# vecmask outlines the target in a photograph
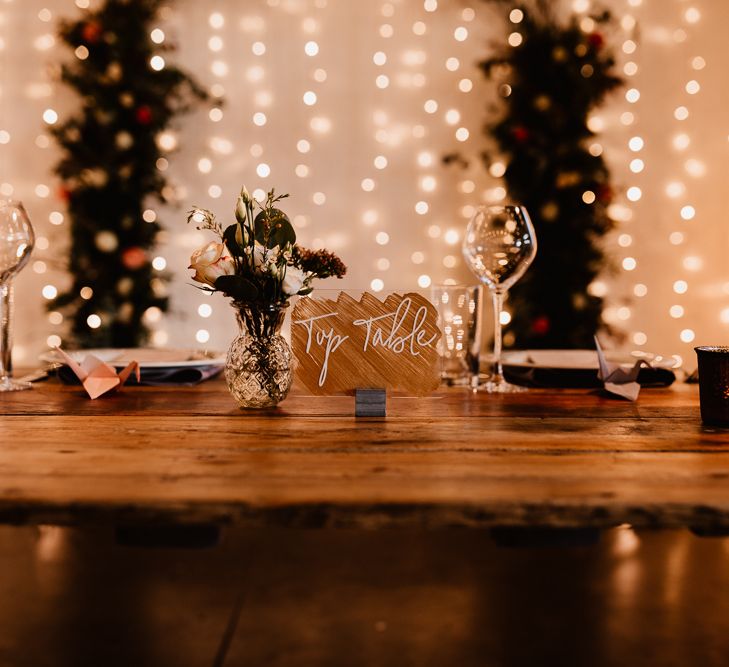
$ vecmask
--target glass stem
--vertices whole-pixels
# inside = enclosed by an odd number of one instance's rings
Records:
[[[470,378],[470,385],[471,389],[474,393],[478,391],[480,380],[480,365],[482,338],[483,318],[483,290],[481,286],[475,286],[469,292],[469,298],[474,299],[474,314],[469,324],[469,330],[468,334],[471,341],[467,356],[468,363],[471,375]]]
[[[504,296],[504,291],[498,290],[492,290],[493,307],[494,315],[494,348],[493,373],[491,381],[495,383],[503,383],[504,379],[501,359],[502,347],[502,329],[500,316],[503,308]]]
[[[10,281],[6,281],[0,285],[0,383],[7,382],[12,373],[11,354],[12,347],[11,332],[12,300],[12,288]]]

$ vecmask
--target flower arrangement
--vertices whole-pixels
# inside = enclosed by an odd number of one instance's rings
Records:
[[[259,202],[242,187],[234,212],[237,222],[224,229],[210,211],[195,206],[189,213],[188,222],[196,222],[198,229],[211,230],[220,240],[207,243],[192,254],[190,268],[196,270],[192,279],[206,286],[199,288],[211,292],[219,291],[239,305],[286,305],[291,296],[311,294],[313,280],[335,276],[342,279],[346,272],[346,267],[336,255],[325,250],[311,251],[297,245],[295,232],[288,217],[277,205],[289,195],[276,195],[273,189],[267,193],[265,201]]]
[[[306,295],[312,292],[314,280],[335,276],[342,279],[347,269],[336,255],[325,250],[311,251],[297,245],[295,232],[287,216],[278,206],[288,195],[276,195],[273,189],[268,192],[264,201],[257,201],[243,186],[235,208],[236,222],[224,229],[210,211],[196,207],[189,212],[188,221],[197,223],[197,229],[212,231],[218,238],[192,253],[190,268],[195,270],[193,280],[202,284],[199,289],[210,292],[221,292],[232,300],[241,334],[233,341],[228,352],[224,373],[230,392],[243,408],[260,408],[275,406],[287,396],[293,380],[293,366],[290,346],[280,333],[289,299],[295,295]]]

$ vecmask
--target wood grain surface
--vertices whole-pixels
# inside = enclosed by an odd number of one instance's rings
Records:
[[[366,291],[358,301],[345,292],[340,292],[337,300],[310,298],[298,299],[292,315],[292,346],[297,362],[297,378],[309,392],[322,395],[345,394],[352,395],[356,389],[381,389],[400,390],[419,396],[428,395],[440,385],[440,362],[437,347],[441,334],[436,310],[432,303],[417,293],[390,294],[382,301]]]
[[[299,387],[279,408],[265,411],[238,410],[219,379],[190,388],[130,388],[90,402],[79,387],[62,386],[53,381],[36,385],[32,391],[0,394],[0,519],[7,522],[75,522],[97,520],[211,521],[258,525],[339,526],[485,526],[504,525],[607,526],[622,523],[651,526],[729,527],[729,431],[701,426],[696,387],[686,385],[643,391],[635,404],[580,390],[534,390],[526,394],[491,396],[450,388],[422,398],[396,396],[389,399],[387,419],[354,419],[354,398],[309,396]]]

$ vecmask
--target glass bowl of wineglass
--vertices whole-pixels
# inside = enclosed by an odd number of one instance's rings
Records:
[[[502,339],[501,314],[506,293],[522,276],[535,258],[537,249],[536,237],[532,223],[525,207],[517,205],[479,206],[469,223],[464,239],[462,249],[467,266],[491,291],[494,311],[494,353],[493,372],[484,384],[478,385],[478,389],[490,393],[506,393],[526,391],[524,387],[511,384],[504,379],[501,358]]]
[[[12,370],[11,357],[12,347],[11,324],[13,300],[12,295],[12,281],[15,276],[28,262],[34,243],[34,234],[30,221],[22,203],[9,200],[0,200],[0,392],[21,390],[31,388],[31,383],[13,381],[11,377]]]

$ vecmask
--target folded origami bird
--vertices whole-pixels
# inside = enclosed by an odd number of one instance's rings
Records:
[[[598,358],[599,366],[598,377],[604,384],[605,391],[622,397],[632,401],[636,400],[640,391],[640,385],[637,380],[640,369],[643,366],[651,369],[651,366],[645,359],[638,359],[631,368],[623,368],[620,364],[607,361],[597,338],[598,337],[594,337]]]
[[[122,371],[117,374],[116,369],[92,354],[87,354],[80,363],[58,347],[55,347],[57,351],[79,379],[90,398],[94,399],[106,393],[120,388],[134,370],[138,383],[140,379],[140,371],[138,362],[134,361],[130,362]]]

